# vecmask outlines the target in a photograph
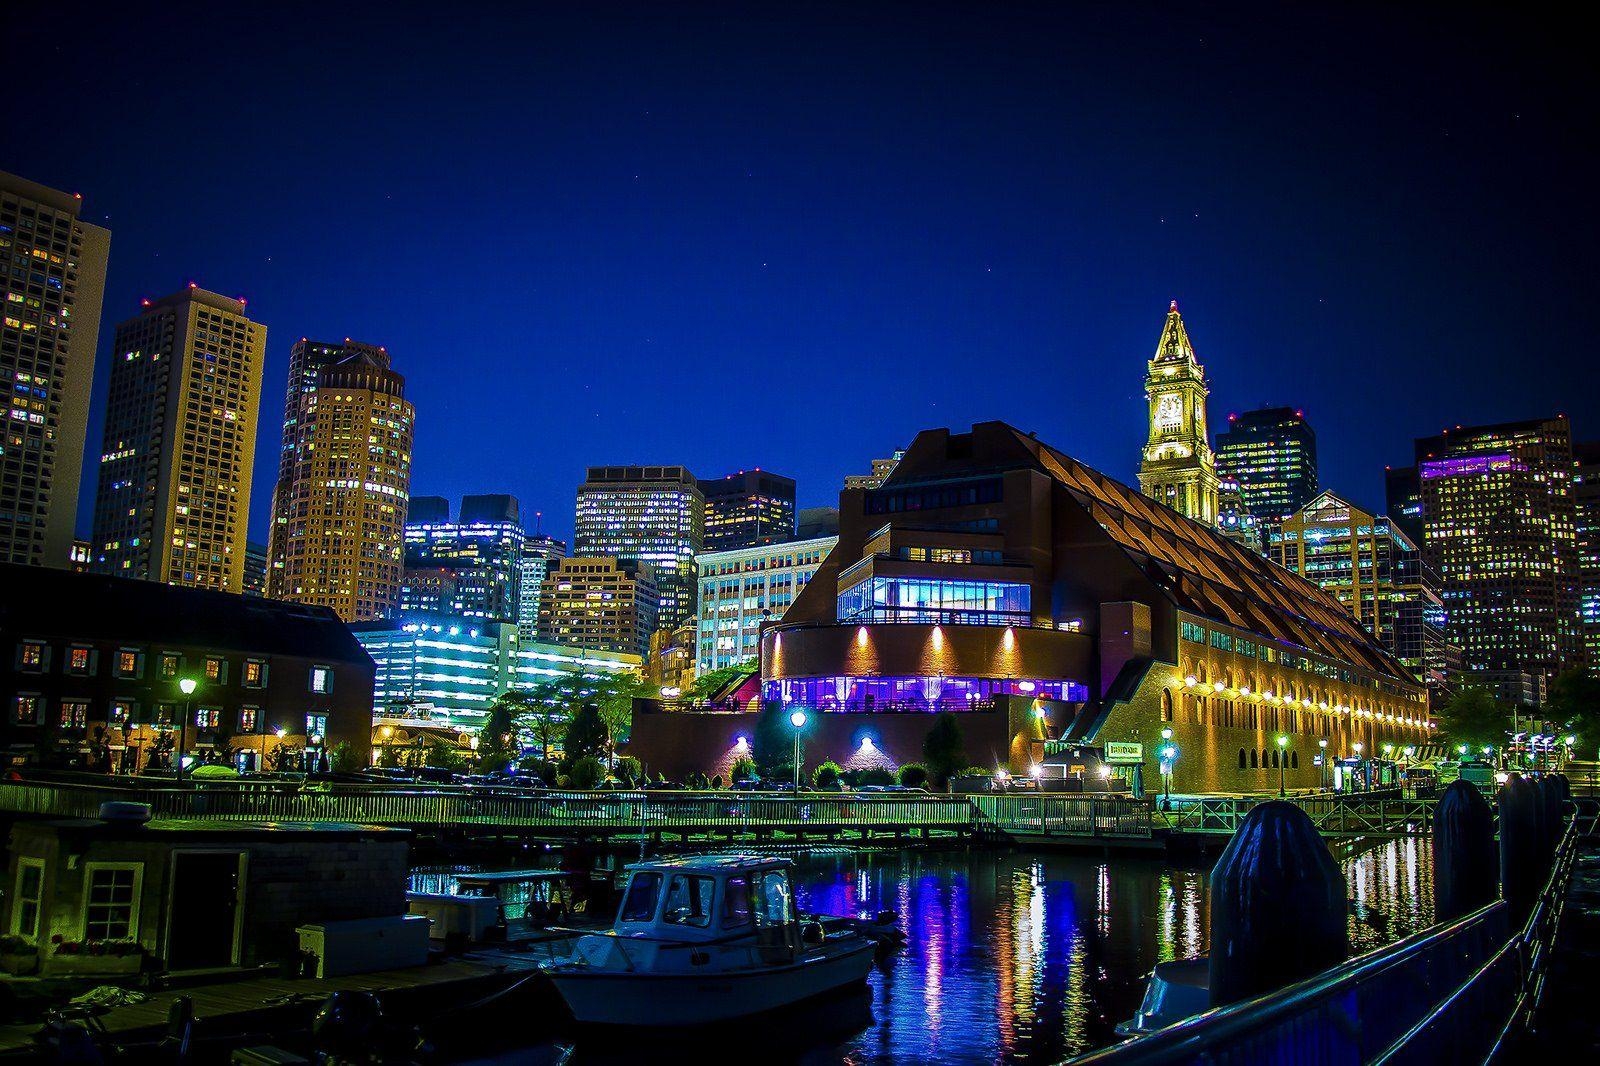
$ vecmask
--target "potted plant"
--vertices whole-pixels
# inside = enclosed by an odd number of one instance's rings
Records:
[[[143,948],[134,940],[100,940],[66,941],[58,937],[52,939],[54,951],[49,957],[46,968],[51,976],[117,976],[138,974],[143,967],[145,955]]]

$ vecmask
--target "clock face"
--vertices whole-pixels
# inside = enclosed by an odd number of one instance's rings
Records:
[[[1171,428],[1178,425],[1182,417],[1182,400],[1177,394],[1168,394],[1161,397],[1156,408],[1155,419],[1156,425],[1161,428]]]

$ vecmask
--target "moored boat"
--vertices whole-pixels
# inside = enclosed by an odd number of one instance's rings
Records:
[[[785,1007],[864,980],[874,962],[876,941],[852,927],[826,931],[820,923],[799,921],[795,913],[788,858],[716,854],[631,864],[621,906],[611,931],[578,938],[571,957],[544,968],[579,1023],[653,1027],[691,1026],[731,1020]]]
[[[1151,974],[1139,1009],[1131,1020],[1116,1025],[1116,1034],[1126,1037],[1140,1036],[1164,1028],[1184,1019],[1204,1012],[1210,1008],[1209,961],[1206,956],[1158,963]]]

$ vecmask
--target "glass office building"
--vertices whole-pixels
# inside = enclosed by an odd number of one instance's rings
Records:
[[[697,577],[694,559],[704,547],[704,498],[697,479],[683,466],[598,466],[588,468],[586,481],[577,491],[575,525],[574,555],[615,558],[624,561],[649,563],[659,595],[659,613],[656,625],[671,629],[694,617]]]

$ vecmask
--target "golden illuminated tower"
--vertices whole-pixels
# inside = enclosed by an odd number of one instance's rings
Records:
[[[146,303],[140,314],[116,327],[91,545],[94,567],[109,574],[237,593],[242,592],[248,511],[267,328],[245,317],[245,303],[191,286],[178,294]]]
[[[1150,433],[1138,474],[1142,493],[1201,523],[1215,525],[1218,514],[1218,478],[1208,438],[1206,407],[1208,387],[1174,300],[1171,304],[1157,351],[1149,363],[1145,386],[1150,412]]]
[[[269,594],[275,598],[329,607],[347,622],[390,618],[398,608],[403,572],[404,528],[408,507],[415,409],[404,397],[404,378],[393,371],[383,349],[346,342],[340,358],[323,366],[305,397],[293,429],[293,441],[274,500]]]

